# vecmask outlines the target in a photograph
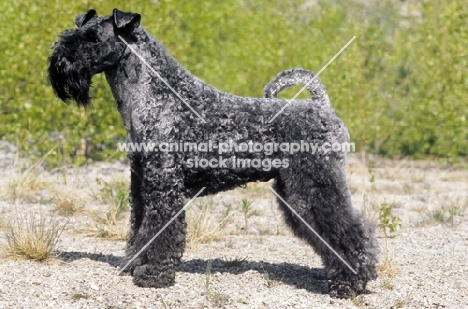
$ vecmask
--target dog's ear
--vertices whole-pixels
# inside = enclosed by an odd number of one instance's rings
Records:
[[[124,28],[130,31],[134,30],[134,29],[140,25],[140,22],[141,18],[140,14],[123,12],[117,9],[113,10],[114,23],[116,28],[120,29],[124,29]]]
[[[89,10],[88,10],[86,14],[81,14],[77,16],[75,20],[75,24],[79,27],[81,27],[91,19],[95,17],[97,17],[97,13],[95,10],[91,9]]]

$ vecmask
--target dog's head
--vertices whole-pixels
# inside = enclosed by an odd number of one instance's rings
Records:
[[[140,25],[140,14],[128,13],[114,9],[113,14],[99,18],[95,10],[90,10],[85,14],[77,15],[75,22],[78,28],[65,30],[59,36],[59,40],[54,44],[53,52],[49,58],[48,78],[57,96],[66,103],[71,99],[76,101],[78,105],[86,106],[90,104],[89,90],[92,76],[115,67],[121,59],[126,46],[118,37],[119,35],[126,39],[131,40],[133,31]]]

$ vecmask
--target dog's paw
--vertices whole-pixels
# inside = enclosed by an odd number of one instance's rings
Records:
[[[121,271],[120,271],[123,267],[125,265],[120,265],[118,269],[119,271],[119,275],[122,276],[131,276],[133,271],[134,270],[129,267],[126,268]]]
[[[119,272],[120,271],[119,275],[123,276],[126,275],[132,275],[136,265],[134,262],[127,265],[127,264],[130,259],[124,258],[121,262],[118,267]]]
[[[155,273],[153,269],[147,265],[143,265],[141,266],[136,266],[133,272],[133,283],[140,287],[145,287],[162,288],[171,286],[175,284],[175,272],[171,271],[159,272]]]
[[[360,294],[366,293],[366,283],[361,281],[351,282],[347,281],[337,280],[329,282],[329,296],[336,298],[343,298],[348,299]]]

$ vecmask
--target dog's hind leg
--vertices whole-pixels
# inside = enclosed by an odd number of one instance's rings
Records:
[[[321,257],[329,280],[330,296],[348,298],[355,294],[364,293],[367,282],[376,278],[376,269],[378,246],[371,226],[363,216],[352,207],[350,192],[347,185],[344,163],[340,158],[315,156],[296,162],[292,161],[289,168],[280,171],[280,175],[276,180],[274,188],[282,197],[357,273],[356,274],[331,250],[279,199],[279,203],[287,223],[297,235],[305,239]],[[308,164],[304,169],[304,161]]]

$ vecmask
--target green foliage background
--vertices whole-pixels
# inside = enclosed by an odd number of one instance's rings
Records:
[[[85,111],[73,105],[67,106],[55,98],[44,74],[50,49],[60,31],[74,26],[74,17],[92,7],[102,15],[108,15],[114,7],[142,14],[142,24],[162,42],[176,59],[194,74],[222,90],[239,95],[261,97],[264,85],[280,71],[297,66],[317,71],[355,35],[355,40],[321,75],[337,113],[348,126],[352,138],[360,150],[389,156],[434,157],[450,161],[468,154],[468,118],[466,104],[467,85],[468,5],[465,0],[444,1],[438,0],[417,1],[403,7],[400,1],[318,1],[314,5],[290,0],[160,1],[137,0],[127,1],[40,1],[17,0],[0,2],[2,16],[0,62],[0,138],[15,142],[30,158],[47,155],[47,161],[53,165],[98,160],[124,159],[126,155],[117,151],[116,142],[125,140],[125,132],[110,91],[103,75],[94,76],[92,93],[94,108]],[[295,88],[285,93],[282,97],[293,97]]]

